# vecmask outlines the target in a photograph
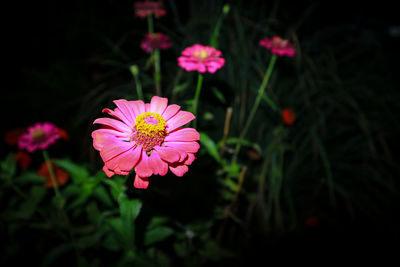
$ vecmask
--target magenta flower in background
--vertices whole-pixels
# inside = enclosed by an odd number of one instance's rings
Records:
[[[134,5],[135,13],[138,17],[143,18],[145,18],[153,14],[157,18],[158,18],[165,15],[167,13],[166,12],[163,6],[163,2],[161,1],[146,1],[142,2],[136,2]]]
[[[285,40],[278,36],[275,36],[271,38],[265,37],[261,40],[260,39],[259,45],[263,46],[272,51],[271,52],[271,53],[276,54],[280,56],[284,56],[285,55],[291,57],[295,56],[295,50],[293,46],[289,41],[290,40]]]
[[[180,106],[173,104],[168,106],[168,99],[154,96],[148,104],[140,100],[136,101],[129,101],[122,99],[113,101],[118,106],[114,110],[106,109],[102,110],[115,118],[98,118],[93,123],[102,124],[103,128],[93,131],[92,135],[94,148],[99,151],[104,164],[103,169],[109,178],[115,174],[126,175],[133,169],[137,172],[133,185],[137,188],[147,188],[149,184],[149,178],[152,174],[165,176],[168,170],[178,176],[183,176],[188,170],[188,166],[196,159],[195,154],[200,146],[198,142],[200,135],[194,128],[179,128],[196,118],[192,113],[185,111],[180,111]]]
[[[59,134],[60,130],[58,127],[51,123],[47,122],[37,123],[27,128],[27,133],[21,135],[18,141],[18,145],[20,149],[25,149],[29,152],[32,152],[38,149],[41,150],[45,150],[51,145],[56,142],[57,139],[61,138],[61,135]]]
[[[197,71],[201,73],[209,72],[212,73],[216,72],[219,69],[225,64],[225,59],[221,57],[222,55],[221,51],[215,49],[215,48],[208,46],[204,46],[197,44],[186,48],[182,51],[182,55],[178,59],[178,65],[187,71]]]
[[[141,43],[141,47],[145,52],[150,53],[155,49],[167,49],[171,47],[172,45],[169,38],[166,34],[160,33],[151,33],[145,35],[145,39],[143,39]]]

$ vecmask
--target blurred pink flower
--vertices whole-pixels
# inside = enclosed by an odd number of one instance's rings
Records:
[[[146,18],[148,16],[153,14],[157,18],[165,15],[167,13],[166,12],[163,6],[163,2],[161,1],[146,1],[142,2],[136,2],[134,5],[135,13],[138,17],[142,18]]]
[[[51,123],[47,122],[37,123],[27,128],[27,133],[21,135],[18,141],[18,145],[20,149],[25,149],[29,152],[32,152],[38,149],[43,150],[47,149],[51,145],[56,142],[57,139],[61,138],[60,131],[58,127]]]
[[[260,39],[259,45],[263,46],[272,51],[271,52],[271,53],[276,54],[280,56],[284,56],[285,55],[291,57],[295,56],[295,50],[292,44],[287,40],[285,40],[278,36],[275,36],[270,39],[268,37],[264,37],[261,41]]]
[[[219,69],[225,64],[225,59],[221,57],[222,55],[221,51],[215,49],[215,48],[208,46],[204,46],[197,44],[186,48],[182,51],[182,55],[178,59],[178,65],[183,68],[187,71],[197,71],[201,73],[209,72],[212,73],[216,72]]]
[[[129,101],[122,99],[113,101],[118,106],[114,110],[108,109],[102,110],[116,118],[97,118],[94,123],[101,124],[106,127],[94,131],[92,135],[94,148],[99,151],[101,157],[105,164],[103,169],[109,178],[115,174],[126,175],[134,168],[136,175],[134,182],[136,188],[147,188],[149,184],[149,178],[152,174],[165,176],[168,170],[178,176],[183,176],[188,170],[188,166],[195,160],[195,154],[200,147],[198,142],[200,135],[194,128],[179,128],[195,118],[192,113],[185,111],[180,111],[180,106],[173,104],[168,106],[168,99],[154,96],[149,104],[140,100],[136,101]]]
[[[150,53],[155,49],[167,49],[171,47],[172,45],[168,36],[162,33],[150,33],[152,34],[147,34],[146,33],[145,38],[141,43],[141,47],[145,52]]]

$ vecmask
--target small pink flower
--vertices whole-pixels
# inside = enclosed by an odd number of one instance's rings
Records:
[[[291,57],[295,56],[295,50],[293,46],[289,41],[290,40],[285,40],[278,36],[275,36],[270,39],[266,37],[264,37],[261,41],[260,39],[259,45],[263,46],[272,51],[271,52],[271,53],[276,54],[280,56],[284,56],[285,55]]]
[[[160,17],[165,15],[166,13],[165,9],[164,9],[162,1],[146,1],[142,2],[136,2],[134,5],[135,13],[138,17],[143,18],[145,18],[153,14],[154,14],[156,18]]]
[[[94,148],[99,151],[104,164],[103,169],[109,178],[115,174],[126,175],[133,169],[137,172],[133,185],[137,188],[147,188],[149,184],[149,178],[152,174],[165,176],[168,170],[178,176],[183,176],[188,170],[188,166],[196,159],[195,154],[200,146],[198,142],[200,135],[194,128],[179,128],[196,118],[192,113],[185,111],[180,111],[180,105],[168,105],[168,99],[154,96],[148,104],[140,100],[136,101],[129,101],[122,99],[113,101],[118,106],[114,110],[108,109],[102,110],[116,118],[97,118],[94,123],[105,125],[102,129],[95,130],[92,134]]]
[[[145,52],[150,53],[155,49],[167,49],[171,47],[172,45],[168,36],[162,33],[150,33],[152,34],[147,34],[146,33],[145,38],[141,43],[141,47]]]
[[[204,46],[197,44],[186,48],[182,51],[182,55],[178,59],[178,65],[183,68],[187,71],[197,71],[201,73],[209,72],[212,73],[216,72],[219,69],[225,64],[225,59],[221,57],[222,55],[221,51],[215,49],[215,48],[208,46]]]
[[[58,127],[51,123],[47,122],[37,123],[27,128],[28,132],[20,136],[18,143],[19,149],[25,149],[29,152],[32,152],[38,149],[43,150],[47,149],[51,145],[56,142],[57,139],[61,138],[60,131]]]

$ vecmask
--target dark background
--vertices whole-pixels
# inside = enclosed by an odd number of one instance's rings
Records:
[[[145,23],[135,19],[133,12],[133,1],[72,1],[9,1],[3,4],[2,26],[3,62],[4,66],[2,92],[2,134],[9,129],[24,127],[39,121],[47,120],[69,130],[72,140],[82,140],[90,127],[74,124],[74,119],[78,117],[77,111],[81,106],[80,97],[86,94],[93,88],[94,78],[98,69],[88,60],[104,48],[100,41],[102,35],[117,39],[132,27],[146,27]],[[381,56],[377,62],[384,82],[398,87],[400,78],[398,65],[400,57],[400,37],[399,33],[400,21],[398,11],[389,1],[370,2],[334,1],[281,1],[276,16],[288,26],[304,19],[303,25],[296,34],[304,39],[312,39],[317,32],[333,28],[343,32],[343,39],[329,40],[331,44],[340,46],[342,42],[353,38],[359,40],[367,47],[378,41],[381,46]],[[392,244],[398,240],[398,231],[393,231],[399,221],[397,214],[389,214],[385,221],[391,222],[389,229],[370,229],[374,226],[367,223],[346,228],[339,234],[328,229],[323,232],[312,231],[307,241],[289,237],[278,241],[268,248],[280,255],[283,248],[287,251],[303,245],[302,250],[307,251],[312,250],[324,253],[326,247],[340,244],[339,250],[351,254],[358,250],[368,253],[371,249],[370,244],[375,242],[374,251],[378,247],[385,251],[385,257],[390,257],[398,243]],[[177,6],[183,24],[188,18],[188,3],[181,1]],[[253,251],[249,251],[248,255],[261,255],[264,248],[255,242]],[[80,152],[81,143],[72,141],[70,149],[74,152]],[[257,9],[257,1],[249,1],[249,8]],[[2,157],[6,153],[7,147],[1,144]],[[166,18],[164,23],[173,25],[173,19]],[[400,148],[394,139],[391,143],[392,148]],[[390,30],[397,26],[397,35],[392,35]],[[391,210],[396,210],[398,202],[394,202]],[[83,154],[78,160],[84,160],[89,155]],[[270,8],[275,5],[271,1]],[[394,158],[399,158],[397,153]]]

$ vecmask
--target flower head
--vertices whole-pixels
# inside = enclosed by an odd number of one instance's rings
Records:
[[[168,36],[162,33],[150,33],[152,34],[147,34],[145,35],[145,39],[143,39],[141,43],[141,47],[145,52],[150,53],[155,49],[167,49],[171,47],[172,45]]]
[[[62,186],[63,185],[69,180],[69,176],[67,172],[50,162],[51,165],[54,172],[55,180],[58,186]],[[51,178],[47,163],[43,162],[37,172],[38,174],[46,179],[45,186],[46,187],[54,187],[54,185]]]
[[[27,132],[26,128],[16,128],[18,129],[9,130],[6,132],[5,137],[4,139],[6,144],[12,146],[17,145],[19,140],[20,136],[26,133]]]
[[[310,228],[317,227],[319,224],[319,218],[316,216],[312,216],[308,217],[305,221],[305,225],[308,227],[312,227]]]
[[[154,96],[148,104],[140,100],[136,101],[129,101],[122,99],[113,101],[118,106],[114,110],[106,109],[102,110],[115,118],[98,118],[93,123],[105,125],[92,133],[94,148],[99,151],[104,164],[103,169],[109,178],[115,174],[126,175],[133,169],[137,172],[133,185],[137,188],[147,188],[149,184],[149,178],[152,174],[165,176],[168,170],[178,176],[182,176],[188,171],[188,167],[194,160],[199,147],[198,141],[200,136],[194,128],[179,128],[195,118],[192,113],[185,111],[180,111],[180,105],[168,105],[168,99]]]
[[[134,5],[135,13],[138,17],[143,18],[145,18],[153,14],[157,18],[165,15],[166,13],[165,9],[164,9],[162,1],[146,1],[142,2],[136,2]]]
[[[31,163],[32,159],[30,155],[27,153],[23,151],[19,151],[14,154],[14,161],[17,162],[20,167],[20,168],[24,169],[28,168]]]
[[[281,115],[283,122],[288,125],[292,125],[294,122],[296,117],[294,111],[290,109],[283,109]]]
[[[261,40],[260,39],[259,45],[263,46],[268,49],[271,50],[271,53],[276,54],[280,56],[284,56],[285,55],[291,57],[295,56],[295,50],[293,46],[289,41],[290,40],[285,40],[278,36],[275,36],[271,38],[265,37]]]
[[[27,133],[21,135],[18,141],[18,145],[20,149],[25,149],[29,152],[32,152],[38,149],[42,150],[46,149],[51,145],[57,141],[61,136],[59,132],[59,128],[53,124],[48,122],[44,122],[42,123],[37,123],[27,128]]]
[[[215,48],[208,46],[204,46],[197,44],[186,48],[182,51],[182,55],[178,59],[178,65],[183,68],[187,71],[197,71],[201,73],[209,72],[212,73],[216,72],[219,69],[225,64],[225,59],[221,57],[222,55],[221,51],[215,49]]]

